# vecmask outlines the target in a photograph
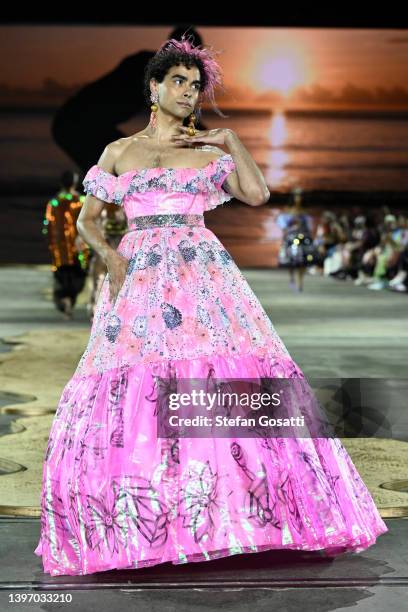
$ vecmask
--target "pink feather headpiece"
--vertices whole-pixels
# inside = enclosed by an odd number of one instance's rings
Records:
[[[174,39],[169,39],[162,44],[156,53],[161,54],[173,50],[187,54],[194,58],[198,58],[202,61],[207,78],[207,84],[201,93],[203,97],[209,100],[216,113],[225,118],[226,116],[218,108],[215,101],[214,92],[215,87],[219,87],[225,90],[222,83],[222,71],[220,66],[213,56],[220,53],[219,51],[214,51],[213,48],[204,47],[203,45],[193,46],[187,38],[183,35],[181,41]]]

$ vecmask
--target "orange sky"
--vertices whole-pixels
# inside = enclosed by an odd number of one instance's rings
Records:
[[[306,98],[324,101],[332,95],[341,94],[357,101],[370,96],[378,89],[397,89],[401,92],[377,92],[377,96],[401,98],[408,109],[408,90],[406,85],[408,74],[408,33],[395,30],[280,28],[203,27],[198,29],[205,44],[223,52],[218,57],[224,71],[224,83],[233,100],[239,89],[249,90],[257,96],[278,94],[284,98],[293,95],[299,100]],[[0,56],[3,60],[1,72],[1,86],[41,89],[44,79],[51,78],[63,85],[79,85],[111,71],[123,57],[143,49],[156,49],[169,35],[171,28],[152,26],[21,26],[0,26]]]

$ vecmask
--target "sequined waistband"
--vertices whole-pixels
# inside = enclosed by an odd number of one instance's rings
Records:
[[[128,220],[129,231],[133,231],[152,227],[175,226],[194,226],[196,225],[205,226],[203,214],[179,213],[174,213],[172,214],[159,214],[140,216],[135,217]]]

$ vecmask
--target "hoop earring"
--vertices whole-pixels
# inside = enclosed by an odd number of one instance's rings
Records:
[[[153,103],[150,108],[151,108],[151,112],[150,119],[149,123],[150,123],[152,128],[154,129],[156,127],[157,123],[157,118],[158,104],[157,106],[158,99],[158,95],[156,92],[155,94],[151,94],[151,98],[150,98]]]

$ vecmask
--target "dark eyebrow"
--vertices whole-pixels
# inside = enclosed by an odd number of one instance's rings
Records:
[[[173,78],[175,77],[180,78],[184,80],[187,80],[187,77],[184,76],[179,74],[173,74],[172,77]],[[201,84],[201,81],[199,80],[194,80],[193,83],[196,83]]]

